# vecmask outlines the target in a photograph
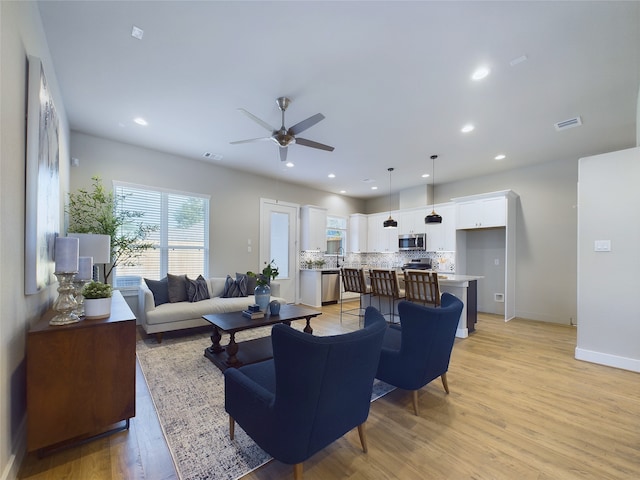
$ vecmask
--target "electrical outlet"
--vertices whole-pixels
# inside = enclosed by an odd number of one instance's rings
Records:
[[[499,258],[495,258],[494,260],[494,264],[495,266],[499,266],[500,265],[500,261]]]
[[[494,301],[500,303],[504,303],[504,294],[502,293],[494,293]]]

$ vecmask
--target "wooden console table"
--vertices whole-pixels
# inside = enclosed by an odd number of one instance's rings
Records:
[[[135,348],[136,336],[135,317],[119,291],[114,291],[112,299],[111,316],[105,319],[83,320],[77,323],[61,326],[49,326],[49,320],[56,313],[50,310],[29,330],[27,338],[27,451],[44,450],[128,428],[130,418],[135,416]],[[116,426],[121,421],[124,425]]]

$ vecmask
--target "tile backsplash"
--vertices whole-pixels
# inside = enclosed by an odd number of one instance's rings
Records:
[[[408,252],[386,253],[375,252],[369,253],[348,253],[343,256],[330,255],[322,253],[318,251],[301,251],[299,255],[300,269],[319,269],[336,268],[337,259],[339,258],[340,266],[356,268],[362,267],[367,268],[400,268],[405,264],[417,259],[430,259],[433,268],[442,271],[453,273],[455,272],[455,252],[448,251],[444,252],[439,251],[435,252],[422,251]]]

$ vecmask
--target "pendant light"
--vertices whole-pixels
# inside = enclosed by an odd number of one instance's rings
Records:
[[[432,165],[432,210],[431,214],[427,215],[425,218],[425,224],[438,223],[442,223],[442,217],[436,213],[434,208],[435,198],[435,161],[438,157],[438,155],[431,155]]]
[[[391,172],[395,169],[391,167],[392,168],[388,168],[389,174],[389,218],[383,222],[383,225],[385,229],[393,229],[397,228],[398,224],[398,222],[394,220],[391,216]]]

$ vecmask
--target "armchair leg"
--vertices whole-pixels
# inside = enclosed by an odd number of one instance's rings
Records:
[[[302,480],[303,478],[303,463],[298,463],[293,465],[294,475],[294,480]]]
[[[419,416],[418,403],[418,390],[413,390],[412,393],[412,398],[415,416]]]
[[[235,422],[233,418],[234,417],[229,416],[229,425],[230,439],[232,440],[234,439],[235,427]]]
[[[449,394],[449,390],[447,381],[447,377],[446,372],[441,375],[441,381],[442,379],[443,386],[447,394]]]
[[[368,449],[366,435],[364,427],[365,423],[361,423],[363,424],[358,425],[358,432],[362,447],[364,453],[368,453]]]

